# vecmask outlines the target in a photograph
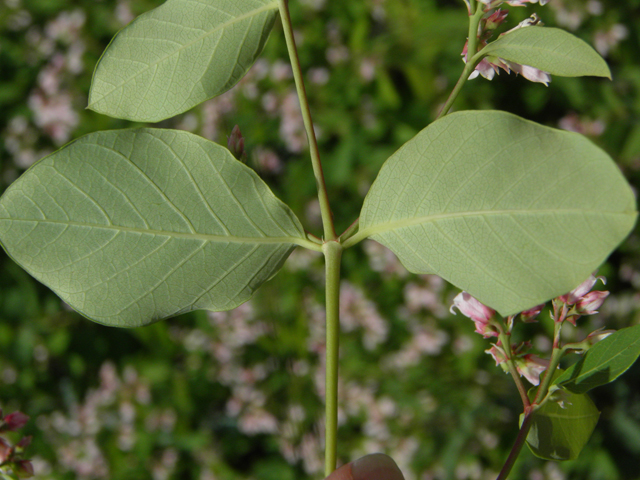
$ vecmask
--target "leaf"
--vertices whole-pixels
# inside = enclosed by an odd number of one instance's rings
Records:
[[[630,368],[640,355],[640,324],[632,327],[622,329],[608,336],[593,346],[586,352],[581,360],[566,370],[554,383],[574,393],[584,393],[596,387],[613,381]]]
[[[506,316],[525,310],[571,290],[589,276],[632,229],[636,218],[634,194],[617,167],[606,153],[578,134],[545,127],[504,112],[485,111],[455,113],[442,118],[420,132],[387,160],[365,199],[360,219],[358,238],[370,237],[390,248],[410,271],[417,273],[436,273]]]
[[[580,76],[597,76],[611,78],[611,73],[604,59],[590,46],[582,40],[561,29],[536,26],[531,26],[518,29],[503,35],[482,50],[483,54],[499,57],[506,60],[534,67],[554,75],[571,77]]]
[[[261,52],[274,23],[278,7],[277,0],[218,0],[211,2],[200,0],[167,0],[164,4],[140,16],[116,35],[103,54],[95,69],[89,99],[89,109],[115,117],[144,122],[156,122],[181,113],[208,99],[227,91],[241,79]]]
[[[304,244],[304,231],[291,210],[276,198],[255,172],[233,158],[225,148],[189,133],[171,130],[140,129],[99,132],[85,136],[38,162],[10,187],[0,199],[0,240],[10,256],[33,276],[56,292],[63,300],[88,318],[107,325],[127,327],[139,326],[195,309],[228,310],[246,301],[259,286],[275,274],[296,244]]]
[[[582,449],[589,439],[597,423],[600,413],[588,396],[563,392],[554,394],[561,396],[562,406],[552,398],[548,401],[538,410],[534,414],[531,427],[526,440],[531,451],[538,457],[549,460],[569,460],[577,458]]]

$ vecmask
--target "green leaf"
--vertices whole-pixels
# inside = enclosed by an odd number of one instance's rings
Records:
[[[518,29],[503,35],[482,50],[483,54],[499,57],[506,60],[534,67],[554,75],[571,77],[580,76],[597,76],[611,78],[611,73],[604,59],[588,44],[571,34],[561,29],[536,26],[531,26]]]
[[[565,392],[559,392],[555,394],[562,404],[550,399],[540,408],[534,414],[531,427],[526,440],[531,451],[538,457],[549,460],[569,460],[577,458],[582,449],[589,439],[597,423],[600,413],[587,395],[582,395]]]
[[[102,56],[95,70],[89,98],[89,108],[114,117],[145,122],[156,122],[179,114],[208,99],[227,91],[243,77],[262,50],[274,23],[278,7],[277,0],[217,0],[213,2],[198,0],[168,0],[163,5],[140,16],[116,35]]]
[[[596,387],[613,381],[630,368],[640,355],[640,324],[632,327],[622,329],[608,336],[593,346],[586,352],[581,360],[566,370],[554,383],[576,393],[584,393]]]
[[[276,273],[295,245],[307,242],[301,225],[290,209],[276,198],[255,172],[233,158],[227,149],[189,133],[171,130],[141,129],[100,132],[85,136],[38,162],[10,187],[0,199],[0,240],[10,256],[34,277],[52,289],[66,302],[85,316],[99,323],[125,327],[139,326],[195,309],[224,310],[233,308],[247,300],[258,287]]]
[[[484,111],[454,113],[434,122],[409,141],[387,160],[364,201],[357,238],[370,237],[390,248],[410,271],[418,273],[436,273],[507,317],[571,290],[589,276],[632,229],[636,218],[634,194],[617,167],[606,153],[578,134],[545,127],[504,112]]]

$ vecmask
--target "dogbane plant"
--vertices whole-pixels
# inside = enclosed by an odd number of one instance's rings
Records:
[[[141,122],[157,122],[181,113],[231,88],[244,76],[261,52],[278,16],[282,24],[309,143],[311,170],[317,184],[323,234],[308,233],[290,208],[274,196],[264,181],[241,161],[244,143],[236,129],[230,138],[229,149],[184,131],[149,128],[96,132],[76,140],[38,162],[8,188],[0,200],[0,241],[10,257],[77,311],[98,324],[135,328],[195,309],[229,310],[248,300],[258,287],[277,273],[295,247],[323,252],[326,266],[326,319],[327,345],[325,474],[336,468],[340,264],[343,252],[370,237],[391,249],[411,272],[438,274],[506,319],[571,291],[592,273],[632,230],[636,217],[634,194],[610,157],[580,134],[557,130],[499,111],[448,112],[467,80],[478,75],[491,79],[501,69],[547,85],[553,75],[611,77],[606,63],[590,46],[568,32],[543,26],[536,16],[496,36],[506,18],[507,6],[520,7],[535,0],[465,0],[470,24],[462,73],[436,120],[410,140],[385,162],[363,203],[361,214],[344,233],[336,233],[322,166],[286,0],[171,0],[136,19],[116,35],[96,66],[89,97],[89,108],[105,115]],[[535,422],[554,394],[556,399],[616,378],[626,367],[609,368],[617,350],[595,348],[582,357],[592,375],[581,383],[586,366],[545,377],[542,393],[527,404],[522,432]],[[523,369],[533,360],[508,346],[509,321],[496,327],[499,338],[494,357],[510,369]],[[554,450],[554,438],[539,437],[538,453]],[[637,358],[638,341],[626,346],[625,366]],[[609,338],[637,338],[624,329]]]

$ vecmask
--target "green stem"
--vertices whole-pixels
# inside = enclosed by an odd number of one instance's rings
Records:
[[[478,63],[482,60],[482,56],[477,55],[478,40],[477,35],[478,26],[481,19],[484,14],[483,9],[483,4],[478,2],[475,14],[469,17],[468,45],[467,46],[467,61],[459,79],[444,105],[436,118],[436,120],[446,115],[450,109],[468,78],[474,70]]]
[[[335,469],[337,464],[337,428],[338,406],[338,365],[339,343],[339,304],[340,282],[340,265],[343,248],[341,244],[336,241],[325,242],[323,248],[326,264],[326,348],[325,413],[326,418],[325,425],[325,476],[329,476]]]
[[[506,334],[504,330],[504,326],[496,323],[499,333],[499,338],[506,356],[506,364],[520,394],[525,410],[530,407],[530,402],[525,388],[519,375],[514,361],[511,355],[511,347],[509,335]]]
[[[546,397],[555,372],[565,351],[559,344],[559,340],[562,324],[561,322],[556,322],[554,326],[554,341],[549,368],[547,369],[536,394],[534,401],[534,405],[540,404]]]
[[[523,447],[530,429],[531,427],[531,421],[534,413],[530,410],[525,413],[525,417],[510,453],[496,480],[506,480],[514,465]]]
[[[324,240],[328,241],[337,240],[332,216],[317,142],[315,134],[298,56],[288,7],[288,0],[278,0],[282,23],[291,64],[305,128],[308,138],[312,165],[318,191],[318,196],[324,232]]]
[[[475,56],[477,52],[478,42],[478,26],[484,13],[484,5],[480,2],[478,2],[475,14],[469,17],[468,43],[467,56],[467,60]]]
[[[459,79],[444,105],[441,109],[436,119],[437,120],[447,114],[456,99],[458,95],[468,78],[474,70],[475,66],[470,63],[466,63],[462,73]]]

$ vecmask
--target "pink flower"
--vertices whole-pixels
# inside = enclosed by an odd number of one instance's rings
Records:
[[[520,313],[521,320],[525,323],[532,323],[536,321],[535,319],[544,307],[546,305],[543,303],[532,308],[524,311]]]
[[[606,298],[610,293],[607,291],[592,291],[583,296],[576,304],[576,311],[581,315],[590,315],[598,313],[598,309],[603,303]]]
[[[526,3],[540,3],[540,5],[544,5],[548,3],[550,0],[507,0],[507,4],[511,6],[517,6],[517,7],[526,5]]]
[[[489,80],[493,79],[496,73],[499,73],[500,68],[509,73],[514,72],[533,82],[543,83],[548,86],[551,79],[548,73],[531,66],[523,65],[505,60],[501,58],[493,56],[485,56],[479,63],[469,77],[469,79],[473,79],[480,75]],[[468,40],[463,49],[462,56],[465,63],[467,62]]]
[[[506,62],[511,69],[513,71],[521,75],[528,80],[534,82],[543,83],[546,87],[551,80],[550,74],[534,67],[523,65],[513,62]]]
[[[520,375],[525,377],[532,385],[538,385],[540,381],[540,375],[551,365],[549,360],[542,359],[532,354],[527,354],[520,358],[515,359],[516,367],[517,370]]]
[[[495,314],[494,310],[484,305],[468,293],[463,291],[454,298],[452,307],[450,309],[451,313],[455,314],[454,308],[456,308],[464,315],[471,319],[475,324],[476,332],[483,335],[484,338],[497,337],[498,333],[490,323],[491,318]]]
[[[496,363],[496,366],[500,365],[506,361],[506,357],[505,353],[502,348],[499,347],[494,344],[490,349],[484,351],[487,353],[491,355]]]
[[[515,6],[517,7],[524,6],[528,3],[540,3],[540,5],[545,5],[551,0],[490,0],[478,0],[483,4],[487,5],[487,9],[495,8],[504,3],[506,3],[511,6]]]
[[[560,301],[569,305],[573,305],[579,302],[587,293],[591,291],[598,279],[602,281],[603,284],[606,284],[606,279],[602,276],[596,277],[592,274],[583,282],[572,291],[562,296],[558,297]]]

